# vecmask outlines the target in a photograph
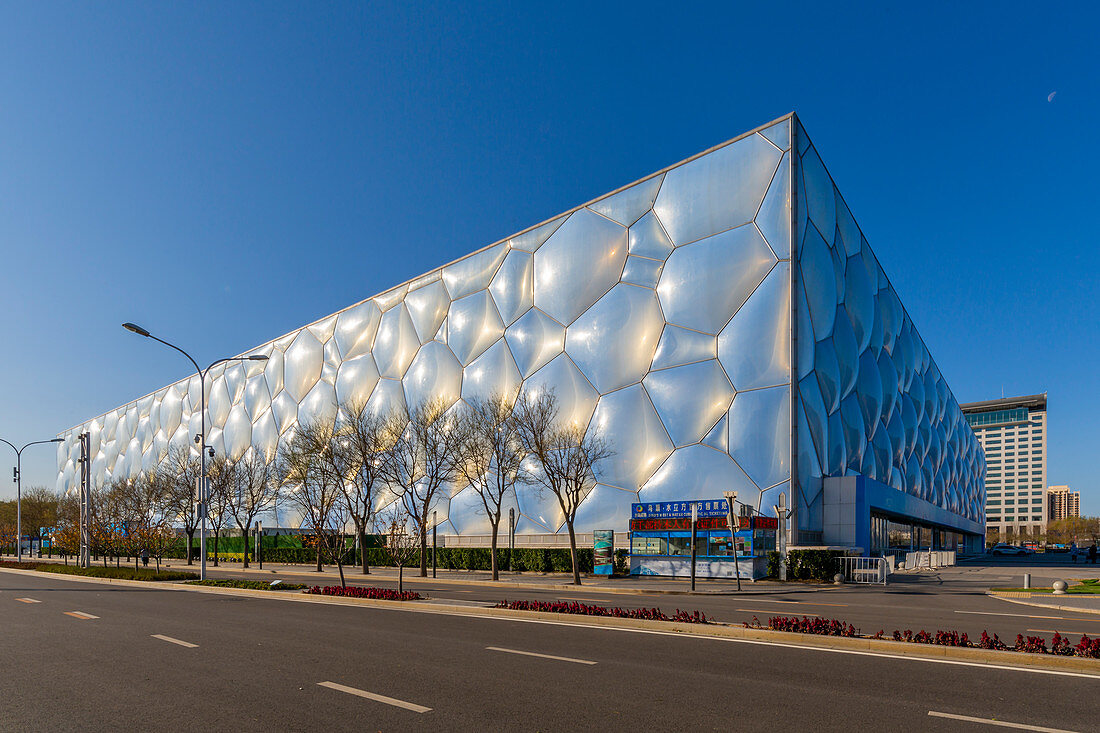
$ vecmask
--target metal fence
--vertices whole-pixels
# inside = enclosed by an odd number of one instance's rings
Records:
[[[861,584],[879,584],[886,585],[888,572],[887,561],[882,557],[839,557],[837,560],[839,573],[843,576],[843,582]]]
[[[916,570],[923,569],[928,570],[957,565],[957,551],[916,551],[906,553],[904,566],[906,570]]]

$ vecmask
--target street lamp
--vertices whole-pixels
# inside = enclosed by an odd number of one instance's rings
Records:
[[[201,513],[200,554],[200,579],[205,581],[207,577],[206,564],[206,540],[207,530],[206,526],[207,514],[205,505],[208,498],[205,491],[205,470],[206,450],[210,447],[205,444],[205,379],[208,373],[214,366],[231,361],[266,361],[270,358],[265,355],[254,355],[222,358],[211,363],[205,370],[201,369],[196,361],[184,350],[153,335],[147,330],[136,324],[128,322],[121,325],[124,329],[141,336],[152,339],[169,347],[184,355],[191,362],[200,378],[200,409],[201,431],[196,437],[196,443],[199,443],[200,463],[200,486],[203,490],[200,494],[198,507]]]
[[[63,442],[61,438],[30,442],[19,448],[7,440],[0,438],[0,442],[7,444],[15,450],[17,455],[17,465],[14,469],[14,479],[17,485],[17,561],[21,561],[22,555],[21,508],[21,454],[23,450],[32,445]]]

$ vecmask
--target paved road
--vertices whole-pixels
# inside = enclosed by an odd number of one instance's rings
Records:
[[[156,729],[207,726],[215,729],[458,730],[673,730],[760,729],[795,726],[811,730],[879,729],[949,731],[997,730],[984,724],[939,715],[963,716],[1074,731],[1095,730],[1095,678],[627,631],[314,604],[105,585],[0,573],[0,616],[5,620],[1,641],[6,673],[0,676],[3,729],[54,730]]]
[[[435,582],[406,573],[405,586],[438,600],[483,605],[506,599],[569,600],[630,608],[657,606],[663,610],[699,610],[721,622],[742,623],[756,617],[764,624],[771,615],[806,615],[840,619],[869,634],[882,630],[889,635],[895,630],[958,630],[976,640],[984,629],[1012,642],[1017,634],[1041,636],[1049,641],[1055,630],[1076,640],[1083,634],[1100,637],[1100,615],[1022,606],[987,596],[984,592],[991,586],[1019,583],[1019,568],[998,564],[952,568],[932,573],[895,574],[888,586],[803,587],[774,584],[745,584],[744,594],[706,594],[688,595],[611,593],[593,586],[556,590],[543,588],[489,586],[476,581],[462,582],[462,575],[449,574],[449,582]],[[280,566],[273,573],[271,564],[265,564],[265,572],[244,571],[238,566],[207,567],[209,578],[236,577],[255,579],[275,579],[314,584],[339,584],[334,570],[328,569],[322,575],[301,566]],[[351,568],[346,573],[349,584],[397,587],[392,571],[378,569],[364,577]],[[568,584],[568,578],[526,578],[522,582]],[[667,582],[666,586],[687,588],[687,581]],[[622,587],[631,587],[631,581],[610,581]]]

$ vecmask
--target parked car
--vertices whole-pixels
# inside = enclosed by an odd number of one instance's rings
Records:
[[[989,554],[996,555],[1025,555],[1032,554],[1033,551],[1027,548],[1004,543],[999,543],[989,550]]]

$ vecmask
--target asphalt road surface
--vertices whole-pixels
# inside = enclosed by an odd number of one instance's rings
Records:
[[[0,681],[0,728],[7,730],[149,730],[205,727],[220,730],[590,730],[761,730],[765,729],[995,731],[994,719],[1045,730],[1095,731],[1098,677],[1020,670],[631,631],[283,601],[89,583],[0,572],[0,653],[5,662]]]
[[[1100,636],[1100,615],[1035,607],[1013,603],[986,595],[989,586],[1020,585],[1021,570],[1007,563],[959,568],[912,575],[894,574],[888,586],[812,587],[744,584],[745,593],[687,595],[616,593],[588,586],[563,590],[539,588],[489,586],[475,582],[435,582],[417,577],[415,569],[406,571],[405,588],[419,591],[436,600],[489,606],[503,600],[564,600],[627,608],[656,607],[666,610],[702,611],[710,618],[729,623],[751,622],[754,616],[764,625],[770,616],[785,615],[834,618],[856,626],[863,633],[886,632],[956,630],[976,641],[985,630],[1012,644],[1017,634],[1044,637],[1048,643],[1056,631],[1078,642],[1081,635]],[[233,577],[327,585],[338,585],[339,579],[331,568],[321,575],[306,567],[282,567],[272,573],[268,564],[264,573],[242,571],[240,566],[207,567],[209,578]],[[388,570],[364,576],[355,568],[344,569],[348,584],[397,588],[397,581]],[[198,571],[197,565],[189,568],[180,564],[177,568]],[[569,578],[557,578],[555,583],[569,583]],[[689,587],[686,579],[678,585]]]

